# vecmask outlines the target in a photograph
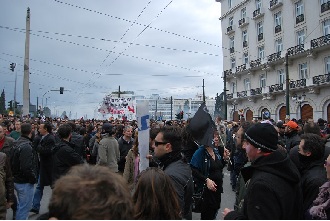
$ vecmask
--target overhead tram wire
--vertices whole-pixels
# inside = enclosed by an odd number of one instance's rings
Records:
[[[49,38],[48,36],[40,35],[33,33],[33,32],[46,34],[57,35],[68,37],[74,37],[92,40],[96,40],[109,42],[127,44],[138,46],[148,47],[166,50],[179,51],[189,53],[204,55],[211,56],[219,57],[220,55],[211,53],[194,51],[189,49],[180,49],[163,46],[159,46],[146,44],[135,43],[124,41],[113,40],[102,38],[98,38],[85,36],[68,34],[62,33],[56,33],[58,32],[52,33],[47,31],[35,30],[30,30],[30,34],[33,35],[40,37]],[[17,31],[22,33],[26,33],[26,29],[14,28],[9,27],[0,25],[0,28],[6,29],[12,31]]]
[[[146,61],[155,63],[172,67],[186,70],[204,74],[214,76],[218,76],[218,75],[207,72],[202,71],[193,69],[186,67],[176,65],[160,61],[150,59],[132,55],[128,54],[122,53],[122,55],[133,58]],[[106,51],[112,53],[117,53],[117,52],[95,47],[94,46],[84,45],[70,41],[54,38],[46,36],[40,36],[48,39],[49,39],[67,43],[79,46],[95,49],[95,50]],[[89,72],[84,70],[80,70],[80,71],[88,73],[91,73],[93,77],[95,74],[95,72]],[[66,68],[72,69],[74,70],[78,70],[78,69],[66,66]],[[60,66],[62,65],[55,64],[51,64],[57,66],[61,67]],[[39,35],[30,33],[32,34],[31,35],[39,36],[40,37]],[[46,63],[48,62],[40,61],[38,62]],[[6,53],[1,53],[4,54]]]
[[[115,16],[114,16],[104,13],[94,10],[83,7],[76,5],[75,5],[57,0],[54,0],[55,2],[67,5],[73,7],[81,9],[95,13],[102,15],[103,15],[116,19],[124,21],[131,23],[132,23],[132,21]],[[221,46],[213,44],[203,41],[193,38],[189,37],[179,34],[177,34],[173,32],[171,32],[154,27],[150,26],[148,27],[150,28],[159,31],[169,34],[171,34],[180,37],[185,38],[189,40],[193,40],[194,41],[212,46],[219,47]],[[146,27],[147,25],[135,22],[135,24]]]

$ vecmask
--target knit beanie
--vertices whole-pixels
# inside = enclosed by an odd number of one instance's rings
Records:
[[[247,139],[251,144],[257,148],[261,148],[264,152],[272,152],[276,151],[277,147],[278,139],[278,134],[276,130],[273,125],[266,123],[258,123],[247,130],[245,134],[245,139]]]

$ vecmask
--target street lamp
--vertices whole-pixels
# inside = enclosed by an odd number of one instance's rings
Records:
[[[302,95],[298,95],[295,93],[292,98],[292,100],[299,104],[300,118],[301,120],[302,118],[302,109],[301,105],[303,101],[304,101],[306,96],[305,92],[304,91]]]

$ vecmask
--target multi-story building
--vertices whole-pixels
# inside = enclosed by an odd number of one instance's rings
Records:
[[[322,118],[330,122],[330,0],[215,0],[221,3],[221,16],[223,56],[223,75],[227,89],[227,111],[229,120],[238,120],[240,114],[248,120],[268,115],[275,120],[284,120],[287,114],[292,118],[305,120],[309,118],[317,119]]]

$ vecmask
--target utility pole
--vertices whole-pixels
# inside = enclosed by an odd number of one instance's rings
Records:
[[[285,55],[285,64],[286,80],[286,119],[290,119],[290,112],[289,99],[289,95],[290,89],[289,91],[290,83],[289,75],[288,64],[288,51]]]
[[[203,81],[203,87],[202,85],[203,89],[203,103],[205,103],[205,93],[204,86],[205,88],[204,83],[204,78]]]
[[[29,114],[30,99],[29,86],[29,73],[30,75],[29,68],[29,54],[30,34],[30,8],[27,8],[26,25],[26,30],[25,49],[24,68],[23,90],[23,106],[22,113],[23,111],[23,116]]]
[[[224,75],[223,80],[224,78],[224,109],[223,107],[224,111],[224,120],[227,120],[227,96],[226,81],[226,77],[227,73],[225,71]]]
[[[171,104],[171,122],[173,118],[172,114],[173,110],[173,106],[172,95],[170,100]]]

